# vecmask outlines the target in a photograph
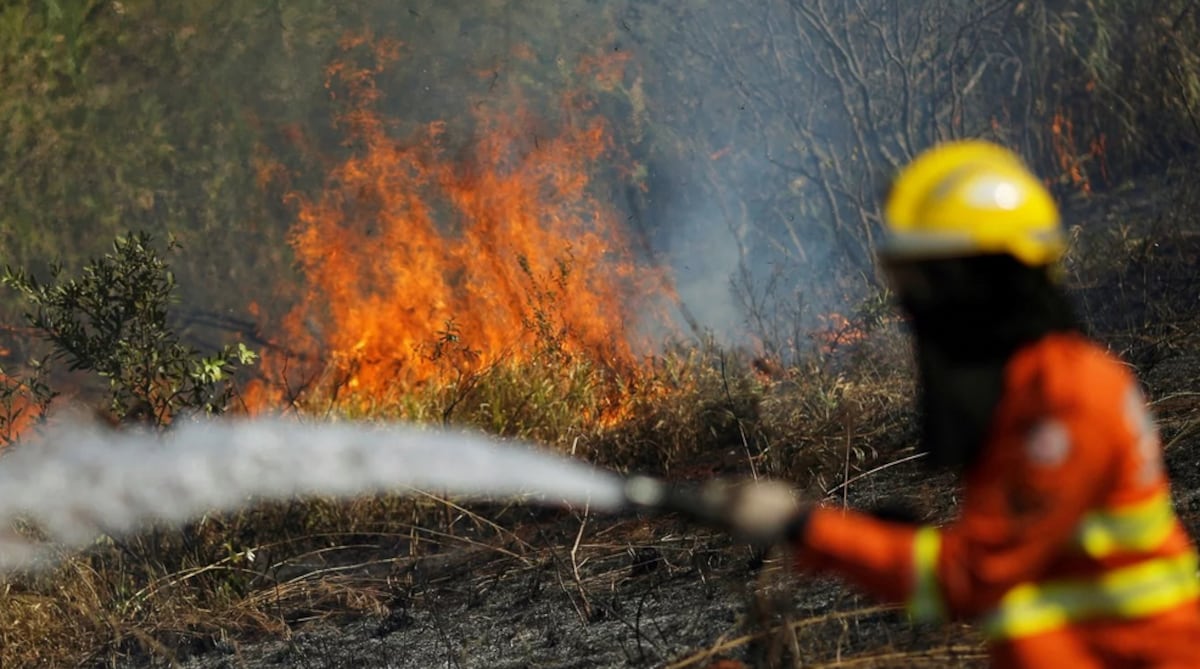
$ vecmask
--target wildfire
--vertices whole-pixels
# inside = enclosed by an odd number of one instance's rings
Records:
[[[831,353],[841,348],[864,340],[867,336],[867,332],[853,323],[847,318],[838,312],[832,312],[819,317],[823,324],[813,335],[815,340],[820,346],[821,350],[827,353]]]
[[[374,65],[356,68],[348,57],[327,69],[329,89],[348,92],[349,109],[337,121],[354,152],[329,173],[324,191],[312,198],[296,192],[287,196],[298,212],[290,240],[307,282],[306,293],[285,320],[280,341],[294,355],[267,352],[262,362],[266,380],[248,391],[250,405],[258,408],[274,406],[295,386],[315,377],[358,398],[382,399],[427,382],[444,382],[497,364],[523,364],[557,354],[572,355],[608,369],[627,372],[639,367],[643,348],[635,333],[654,297],[670,294],[663,273],[637,258],[621,215],[594,194],[592,180],[613,153],[608,126],[574,93],[564,98],[564,120],[553,126],[528,111],[518,95],[510,96],[504,112],[476,104],[474,140],[466,151],[451,151],[446,122],[432,122],[413,136],[398,138],[388,132],[393,125],[375,109],[383,94],[375,87],[376,76],[400,55],[396,44],[374,45]],[[584,69],[604,74],[599,83],[612,87],[612,71],[589,59]],[[344,41],[347,52],[364,45],[362,38]]]
[[[25,431],[39,420],[45,408],[32,399],[32,391],[23,381],[0,371],[0,449],[16,441]]]
[[[1055,115],[1050,125],[1052,149],[1060,171],[1060,182],[1069,184],[1085,194],[1091,194],[1093,186],[1086,163],[1096,160],[1101,178],[1107,183],[1109,179],[1106,153],[1107,149],[1107,138],[1103,133],[1091,140],[1086,151],[1081,151],[1077,143],[1074,124],[1068,116],[1060,110]]]

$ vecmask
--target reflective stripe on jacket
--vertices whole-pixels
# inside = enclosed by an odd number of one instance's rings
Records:
[[[1198,561],[1193,551],[1172,555],[1142,559],[1127,566],[1105,569],[1093,577],[1024,583],[1014,587],[1001,598],[994,610],[984,615],[981,620],[985,635],[994,640],[1017,638],[1061,628],[1073,623],[1101,619],[1125,619],[1143,617],[1173,609],[1200,596],[1200,581],[1197,577]],[[1076,534],[1073,548],[1085,554],[1110,556],[1121,552],[1154,554],[1158,548],[1167,542],[1176,524],[1169,500],[1165,495],[1157,495],[1145,503],[1087,514]],[[936,574],[941,542],[939,531],[931,526],[917,529],[913,544],[914,589],[907,606],[914,619],[928,621],[945,619],[945,614]]]
[[[834,571],[882,598],[907,604],[914,619],[933,620],[955,617],[976,620],[992,643],[998,667],[1095,666],[1200,667],[1200,588],[1195,550],[1172,509],[1156,431],[1135,382],[1125,367],[1079,335],[1052,335],[1017,353],[1005,369],[1005,389],[982,455],[962,479],[961,516],[943,528],[917,527],[884,521],[857,512],[827,508],[816,510],[796,554],[800,568]]]

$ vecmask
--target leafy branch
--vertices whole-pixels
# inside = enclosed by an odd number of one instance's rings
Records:
[[[118,237],[107,254],[88,263],[77,278],[66,277],[62,263],[53,264],[44,283],[23,270],[5,266],[0,282],[20,294],[30,308],[24,317],[33,330],[52,345],[51,360],[65,362],[69,370],[95,373],[108,381],[109,409],[117,421],[138,421],[157,426],[167,425],[179,413],[193,411],[213,414],[225,411],[234,391],[232,375],[237,368],[251,363],[258,357],[243,344],[227,345],[209,356],[183,343],[168,322],[168,309],[175,301],[176,278],[157,250],[150,234],[137,232]],[[167,249],[175,252],[180,246],[168,239]]]

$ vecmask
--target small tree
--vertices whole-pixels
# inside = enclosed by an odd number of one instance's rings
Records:
[[[240,343],[208,356],[184,344],[168,323],[168,308],[174,301],[175,277],[154,247],[151,234],[133,233],[116,239],[111,252],[88,263],[77,278],[65,278],[61,262],[51,266],[49,281],[43,283],[21,270],[5,266],[0,282],[21,293],[32,309],[24,315],[29,325],[52,345],[51,359],[65,361],[70,369],[96,373],[107,380],[110,396],[110,411],[117,420],[142,422],[164,427],[180,412],[220,413],[227,407],[234,391],[232,371],[255,360],[255,354]],[[169,239],[168,251],[179,247]]]

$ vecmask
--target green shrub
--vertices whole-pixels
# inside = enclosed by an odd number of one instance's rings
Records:
[[[23,270],[6,267],[0,281],[22,295],[30,309],[25,316],[29,326],[52,346],[51,360],[65,362],[70,370],[94,373],[107,381],[110,411],[116,420],[135,420],[159,426],[168,424],[175,415],[186,412],[219,413],[225,410],[234,392],[232,372],[256,358],[243,344],[227,346],[208,357],[182,343],[168,322],[168,310],[174,298],[175,278],[146,233],[133,233],[115,240],[111,252],[88,263],[77,278],[66,278],[62,264],[52,265],[49,281],[42,282]]]

